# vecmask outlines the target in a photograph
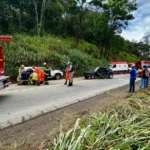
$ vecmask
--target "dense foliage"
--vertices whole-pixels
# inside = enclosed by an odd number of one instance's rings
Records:
[[[83,124],[82,120],[78,119],[73,129],[72,129],[65,133],[61,131],[60,135],[54,140],[54,144],[48,148],[51,150],[105,150],[107,149],[112,150],[150,150],[150,127],[149,129],[150,123],[150,101],[149,97],[150,93],[149,92],[145,94],[143,93],[136,94],[122,103],[102,113],[96,114],[92,114],[92,115],[88,122]]]
[[[127,27],[129,21],[133,19],[132,11],[136,10],[137,8],[136,0],[119,0],[93,0],[89,1],[83,0],[25,0],[2,0],[0,3],[0,34],[4,34],[25,33],[32,35],[44,36],[47,34],[51,34],[64,37],[75,37],[75,43],[77,48],[79,47],[79,43],[80,39],[84,39],[86,41],[95,44],[99,49],[99,55],[102,57],[109,58],[109,54],[112,52],[121,51],[120,47],[122,47],[125,40],[118,35],[121,33],[122,29]]]
[[[5,59],[5,73],[11,76],[12,79],[16,79],[20,65],[23,64],[26,66],[42,66],[43,62],[47,62],[49,66],[55,69],[60,69],[64,71],[68,61],[72,62],[75,68],[75,76],[82,75],[84,70],[92,69],[97,66],[107,66],[108,62],[104,59],[97,59],[92,56],[96,55],[97,48],[93,45],[82,41],[80,44],[81,48],[82,46],[82,51],[80,51],[75,47],[73,42],[67,42],[67,39],[62,39],[51,36],[39,37],[36,36],[32,37],[24,35],[16,35],[15,37],[15,41],[11,43],[7,44],[5,44],[5,49],[4,53]],[[91,56],[83,52],[87,49],[86,45],[84,48],[84,44],[90,46],[91,54]]]

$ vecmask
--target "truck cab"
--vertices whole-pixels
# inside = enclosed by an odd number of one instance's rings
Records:
[[[3,52],[3,48],[1,44],[0,46],[0,90],[1,90],[7,87],[11,84],[10,79],[10,77],[9,76],[5,76],[4,73],[4,61]],[[0,42],[8,42],[13,40],[14,39],[10,36],[0,36]]]

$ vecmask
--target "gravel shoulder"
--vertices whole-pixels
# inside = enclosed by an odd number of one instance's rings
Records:
[[[24,124],[19,124],[8,128],[4,130],[0,131],[0,149],[3,150],[9,150],[7,149],[16,150],[42,150],[46,149],[47,145],[51,143],[52,139],[58,134],[60,129],[60,125],[62,125],[63,129],[63,130],[67,130],[71,128],[74,124],[77,118],[82,118],[82,120],[86,121],[91,113],[96,113],[100,111],[102,111],[109,108],[110,106],[115,105],[119,103],[131,95],[132,95],[132,93],[128,93],[128,85],[122,87],[108,91],[98,96],[79,102],[74,104],[46,114],[39,117],[23,123]]]

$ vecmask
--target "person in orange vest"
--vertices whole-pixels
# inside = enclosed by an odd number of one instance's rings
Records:
[[[70,71],[70,66],[69,63],[65,71],[66,75],[66,77],[65,75],[66,80],[64,84],[65,85],[68,83],[66,82],[70,80],[70,74],[69,69]]]
[[[35,71],[38,75],[40,69],[37,67],[36,66],[32,66],[32,67]]]
[[[39,70],[40,72],[40,80],[39,80],[41,84],[44,82],[44,71],[43,70]]]

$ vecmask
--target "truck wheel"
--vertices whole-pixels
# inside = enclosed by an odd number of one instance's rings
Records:
[[[56,80],[60,80],[61,79],[61,75],[60,74],[56,74],[55,77]]]

